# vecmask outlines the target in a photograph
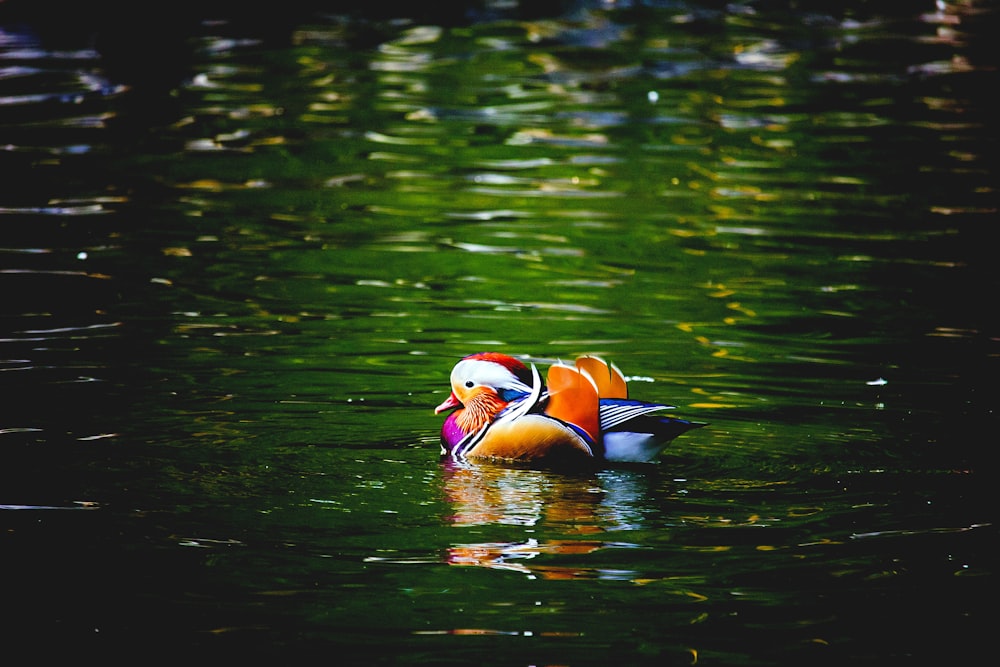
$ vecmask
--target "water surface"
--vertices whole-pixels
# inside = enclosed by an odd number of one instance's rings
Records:
[[[995,2],[921,3],[902,10],[862,3],[583,3],[532,7],[490,2],[404,12],[300,2],[272,21],[207,4],[197,14],[179,10],[157,26],[97,3],[53,18],[42,3],[9,3],[0,10],[0,251],[2,424],[0,480],[9,640],[91,656],[173,651],[186,658],[296,657],[318,650],[350,664],[899,664],[969,657],[985,644],[997,539],[986,454],[995,430],[996,276],[990,255],[996,216]],[[630,376],[633,396],[678,405],[678,414],[712,424],[682,437],[655,464],[572,471],[440,461],[435,414],[456,359],[489,348],[544,364],[588,352],[612,359]]]

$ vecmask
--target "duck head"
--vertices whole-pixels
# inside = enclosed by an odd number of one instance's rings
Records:
[[[464,358],[457,363],[450,374],[451,392],[448,398],[434,409],[436,414],[455,408],[459,408],[447,421],[458,426],[464,435],[476,431],[486,425],[514,399],[532,393],[532,373],[520,360],[498,353],[477,353]]]

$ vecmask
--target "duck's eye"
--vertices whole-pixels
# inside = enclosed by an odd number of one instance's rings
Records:
[[[467,388],[471,388],[475,386],[475,384],[473,381],[469,380],[465,382],[465,387]]]

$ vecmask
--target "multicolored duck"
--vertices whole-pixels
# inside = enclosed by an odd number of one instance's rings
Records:
[[[674,407],[629,399],[626,379],[616,366],[594,356],[584,356],[577,359],[574,366],[558,363],[550,367],[545,385],[533,363],[530,368],[516,358],[501,353],[487,352],[467,356],[457,363],[451,373],[451,394],[434,411],[439,413],[454,409],[444,422],[441,433],[442,453],[458,459],[493,459],[514,461],[602,459],[615,462],[644,462],[652,460],[670,441],[687,431],[706,424],[651,414]]]

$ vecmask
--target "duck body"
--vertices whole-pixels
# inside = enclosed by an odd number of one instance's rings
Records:
[[[547,383],[543,383],[534,364],[530,368],[509,355],[488,352],[467,356],[457,363],[451,374],[451,395],[435,409],[437,413],[453,410],[445,420],[441,432],[442,453],[457,459],[488,459],[514,461],[548,460],[634,462],[649,462],[672,440],[683,433],[705,424],[656,414],[673,406],[628,399],[626,379],[615,366],[593,356],[579,357],[573,367],[559,363],[548,369]]]

